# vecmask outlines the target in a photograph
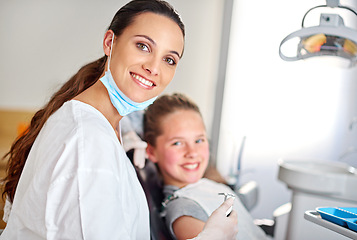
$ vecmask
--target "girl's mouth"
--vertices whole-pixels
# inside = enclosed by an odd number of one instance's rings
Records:
[[[199,164],[197,163],[194,163],[190,164],[186,164],[182,165],[182,167],[189,170],[193,170],[197,168],[198,168]]]

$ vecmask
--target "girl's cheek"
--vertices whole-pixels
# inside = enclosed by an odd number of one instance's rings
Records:
[[[172,165],[176,163],[177,161],[178,163],[179,156],[178,158],[178,153],[174,151],[167,150],[165,154],[165,162],[170,165]]]
[[[209,158],[209,149],[208,145],[202,149],[202,154],[204,158],[208,160]]]
[[[206,159],[209,159],[210,154],[209,153],[209,149],[207,149],[206,152]]]

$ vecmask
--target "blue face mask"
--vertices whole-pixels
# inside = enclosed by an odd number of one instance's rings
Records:
[[[144,102],[140,103],[135,102],[130,99],[121,91],[120,91],[115,82],[113,78],[109,67],[111,58],[112,49],[111,47],[110,55],[108,61],[108,71],[105,72],[105,74],[100,80],[104,85],[106,87],[110,97],[110,99],[113,105],[121,116],[124,116],[132,112],[136,111],[143,110],[150,105],[155,101],[157,97],[155,97]],[[113,47],[113,43],[114,37],[113,35],[112,41],[112,45]]]

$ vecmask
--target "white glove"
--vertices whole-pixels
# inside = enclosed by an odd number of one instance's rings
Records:
[[[12,204],[8,199],[8,197],[6,197],[4,209],[3,221],[6,223],[8,222],[8,219],[12,208]]]
[[[129,131],[123,135],[123,145],[124,149],[126,152],[132,149],[134,149],[134,154],[133,159],[134,165],[141,169],[145,166],[145,160],[147,143],[141,140],[141,138],[137,135],[135,131]]]
[[[228,198],[222,205],[213,212],[207,221],[202,232],[198,236],[193,239],[196,240],[235,240],[238,232],[238,228],[237,225],[238,221],[237,217],[237,213],[233,210],[227,218],[226,213],[230,208],[233,204],[235,198]]]

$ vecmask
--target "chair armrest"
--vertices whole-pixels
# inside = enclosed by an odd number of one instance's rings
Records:
[[[256,206],[258,199],[258,186],[257,182],[253,181],[249,181],[241,186],[235,191],[242,203],[246,208],[249,211]]]

